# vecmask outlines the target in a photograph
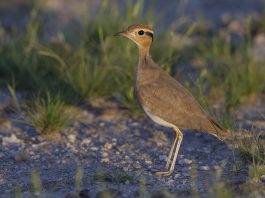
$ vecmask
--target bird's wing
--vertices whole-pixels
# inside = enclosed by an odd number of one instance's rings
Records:
[[[204,111],[197,101],[195,99],[183,86],[170,76],[162,71],[158,77],[153,82],[143,85],[138,88],[139,96],[140,103],[147,109],[155,115],[161,118],[167,122],[171,123],[181,128],[191,128],[209,132],[212,133],[216,133],[216,128],[210,120],[209,116]]]

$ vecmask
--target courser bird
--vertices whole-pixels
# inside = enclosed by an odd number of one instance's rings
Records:
[[[150,48],[153,41],[153,36],[154,32],[150,26],[142,24],[137,24],[128,27],[126,30],[116,33],[115,36],[123,36],[128,38],[137,44],[139,51],[139,56],[135,88],[136,97],[140,105],[146,114],[156,123],[163,126],[172,128],[175,132],[176,135],[169,153],[166,164],[165,171],[157,172],[156,175],[163,176],[170,176],[174,170],[175,165],[178,153],[183,137],[183,135],[179,128],[194,129],[212,134],[221,138],[228,135],[228,131],[226,130],[209,116],[202,108],[196,100],[187,89],[186,89],[177,81],[158,66],[152,59],[149,53]]]

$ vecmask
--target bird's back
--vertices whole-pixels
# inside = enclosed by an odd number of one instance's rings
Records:
[[[169,75],[165,72],[149,58],[147,60],[139,62],[137,74],[136,88],[137,98],[139,102],[144,110],[154,121],[159,122],[153,118],[158,118],[166,123],[172,124],[178,127],[183,128],[188,128],[195,129],[217,135],[217,136],[222,137],[228,135],[227,131],[211,118],[208,115],[201,107],[192,95],[182,85]]]

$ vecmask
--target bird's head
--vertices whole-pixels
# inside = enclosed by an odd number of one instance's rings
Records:
[[[152,43],[153,39],[153,31],[151,27],[147,25],[141,24],[138,24],[130,26],[125,30],[117,33],[116,32],[115,36],[123,36],[128,38],[135,42],[138,46],[139,48],[144,49],[149,49]]]

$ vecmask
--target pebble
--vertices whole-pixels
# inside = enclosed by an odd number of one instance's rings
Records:
[[[180,174],[175,174],[174,177],[174,179],[178,179],[180,176]]]
[[[112,149],[113,145],[110,143],[105,143],[104,148],[104,150],[108,150],[107,151]]]
[[[265,175],[263,175],[261,176],[260,177],[261,182],[265,183]]]
[[[145,160],[145,163],[148,164],[152,164],[152,161],[150,160]]]
[[[107,152],[103,152],[102,155],[103,158],[108,157],[108,153]]]
[[[131,123],[132,128],[133,127],[135,127],[139,126],[139,123],[138,122],[135,122]]]
[[[210,166],[202,166],[198,169],[206,171],[211,169],[208,167]]]
[[[18,151],[18,152],[14,154],[14,159],[17,161],[24,161],[28,159],[28,155],[26,153],[22,151]]]
[[[81,145],[88,144],[92,143],[91,142],[91,139],[87,138],[85,139],[81,142]]]
[[[94,151],[98,151],[98,148],[96,147],[91,147],[91,150]]]
[[[129,170],[129,168],[127,167],[123,167],[123,171],[126,172],[130,171]]]
[[[100,162],[104,163],[108,163],[110,161],[109,158],[104,158],[100,160],[102,161]]]
[[[69,142],[73,144],[73,142],[74,144],[76,140],[76,136],[74,134],[70,134],[68,137]]]
[[[2,142],[3,145],[6,146],[10,144],[20,144],[21,142],[21,140],[17,138],[18,137],[14,134],[13,134],[9,137],[3,137]]]
[[[134,163],[133,166],[133,167],[137,169],[141,169],[142,168],[140,162],[138,162],[138,161]]]
[[[188,159],[182,159],[178,161],[178,164],[183,165],[189,165],[193,163],[193,161]]]
[[[170,179],[165,183],[170,184],[171,184],[175,182],[175,180],[171,179]]]

